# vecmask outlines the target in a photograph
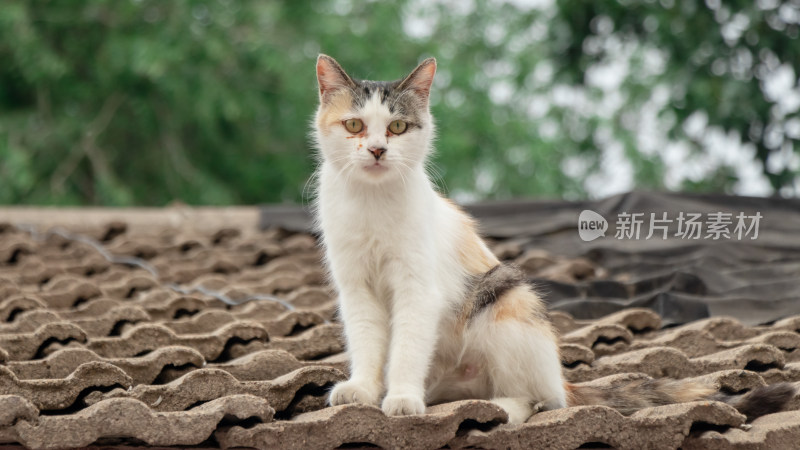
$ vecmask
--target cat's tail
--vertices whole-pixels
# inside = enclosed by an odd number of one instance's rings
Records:
[[[604,386],[566,384],[569,406],[588,405],[602,405],[612,407],[627,416],[643,408],[701,400],[710,400],[721,401],[731,405],[750,420],[763,415],[782,411],[797,392],[791,383],[781,383],[758,387],[746,393],[729,395],[718,391],[713,385],[693,380],[680,380],[664,378],[623,381]]]

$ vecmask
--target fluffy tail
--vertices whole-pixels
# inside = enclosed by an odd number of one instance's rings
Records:
[[[795,394],[795,387],[789,383],[781,383],[756,388],[744,394],[729,395],[720,392],[710,384],[689,380],[678,380],[665,378],[622,381],[603,387],[587,385],[566,384],[569,406],[588,405],[601,405],[608,406],[628,415],[644,408],[700,400],[710,400],[721,401],[731,405],[750,420],[763,415],[781,411]]]
[[[729,395],[719,392],[711,396],[709,399],[725,402],[736,408],[741,413],[745,415],[749,421],[761,416],[783,410],[788,402],[794,397],[796,391],[793,385],[789,383],[780,383],[772,385],[758,387],[747,393],[739,395]]]

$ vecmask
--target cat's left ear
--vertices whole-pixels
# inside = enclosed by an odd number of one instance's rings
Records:
[[[436,62],[435,58],[427,58],[418,65],[400,84],[399,88],[412,90],[422,97],[427,100],[429,96],[431,87],[436,70]]]

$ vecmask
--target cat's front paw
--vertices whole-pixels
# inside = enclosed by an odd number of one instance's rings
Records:
[[[380,386],[370,386],[366,383],[357,382],[352,380],[348,380],[335,385],[331,392],[329,399],[329,403],[333,406],[355,403],[376,406],[380,404]]]
[[[425,404],[421,396],[409,395],[387,395],[382,404],[382,411],[388,416],[413,415],[423,414],[425,411]]]

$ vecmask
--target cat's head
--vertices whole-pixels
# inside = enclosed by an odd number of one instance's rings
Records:
[[[436,61],[432,58],[426,59],[405,78],[394,81],[365,81],[351,78],[334,59],[326,55],[319,55],[316,68],[320,100],[315,122],[315,137],[325,163],[330,164],[335,171],[343,173],[342,180],[366,181],[374,183],[403,178],[405,172],[421,169],[430,150],[434,132],[434,125],[429,110],[429,93],[436,69]]]

